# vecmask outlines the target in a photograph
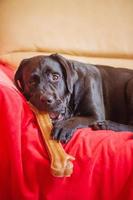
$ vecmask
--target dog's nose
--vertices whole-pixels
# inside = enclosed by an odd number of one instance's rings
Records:
[[[46,96],[42,95],[40,96],[40,100],[43,104],[44,102],[48,104],[52,104],[53,103],[53,99],[52,96]]]
[[[47,97],[47,101],[46,99],[47,104],[52,104],[53,102],[53,98],[51,97]]]

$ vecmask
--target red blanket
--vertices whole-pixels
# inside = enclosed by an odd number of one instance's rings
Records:
[[[71,177],[59,178],[52,176],[50,172],[50,161],[44,144],[41,139],[40,134],[35,118],[23,96],[18,92],[10,78],[14,75],[6,64],[1,64],[0,67],[0,199],[3,200],[81,200],[133,200],[133,140],[131,139],[132,133],[116,133],[112,131],[93,131],[88,128],[80,129],[76,131],[73,137],[64,147],[67,152],[76,158],[74,162],[74,171]]]

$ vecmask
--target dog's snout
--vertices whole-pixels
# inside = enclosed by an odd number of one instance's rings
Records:
[[[40,96],[40,101],[43,102],[45,102],[46,101],[43,95]]]
[[[58,105],[62,103],[60,99],[58,99],[57,102]]]
[[[53,97],[51,96],[46,95],[48,96],[46,96],[42,95],[40,96],[40,100],[43,104],[44,102],[48,104],[52,104],[54,101]]]
[[[46,99],[47,103],[48,104],[52,104],[53,102],[53,98],[51,96],[47,97],[47,101]]]

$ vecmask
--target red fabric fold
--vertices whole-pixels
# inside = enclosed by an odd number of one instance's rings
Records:
[[[53,177],[50,172],[50,161],[44,144],[41,138],[41,134],[37,124],[36,120],[25,99],[17,90],[11,80],[13,73],[6,64],[0,64],[0,199],[3,200],[54,200],[52,199],[59,200],[133,200],[133,146],[132,133],[116,133],[112,131],[93,131],[89,128],[79,129],[76,131],[73,137],[67,144],[63,145],[66,151],[70,154],[75,157],[74,166],[74,170],[72,176],[70,177],[61,178]]]

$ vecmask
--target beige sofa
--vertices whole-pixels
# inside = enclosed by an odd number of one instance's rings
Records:
[[[133,0],[100,0],[102,1],[94,0],[53,0],[55,1],[49,0],[0,0],[0,59],[9,63],[16,67],[19,63],[21,59],[39,54],[59,53],[63,54],[67,57],[69,57],[86,62],[94,63],[105,64],[121,67],[128,67],[132,68],[133,64]]]

